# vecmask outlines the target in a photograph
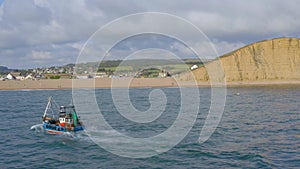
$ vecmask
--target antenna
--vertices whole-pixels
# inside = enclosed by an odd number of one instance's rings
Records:
[[[73,105],[73,99],[71,97],[70,105],[74,106]]]
[[[51,95],[48,99],[48,102],[45,110],[44,113],[43,117],[46,117],[47,112],[51,105],[52,96]]]

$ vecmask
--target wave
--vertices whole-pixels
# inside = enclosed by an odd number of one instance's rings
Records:
[[[31,125],[30,130],[34,130],[36,132],[43,132],[44,130],[43,125],[41,124],[37,124],[32,126]]]

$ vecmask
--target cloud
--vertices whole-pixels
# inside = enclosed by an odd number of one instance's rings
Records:
[[[218,53],[218,56],[220,56],[228,53],[238,49],[246,45],[247,45],[247,44],[240,42],[230,42],[224,41],[212,40],[212,42]]]
[[[251,1],[247,2],[239,1],[231,1],[225,0],[220,3],[213,5],[216,1],[211,1],[206,3],[207,9],[201,10],[193,10],[187,13],[187,19],[194,23],[207,34],[210,38],[224,40],[231,42],[239,39],[245,42],[252,42],[258,40],[263,40],[262,37],[281,36],[299,36],[294,32],[299,32],[296,28],[300,26],[300,22],[297,22],[297,19],[300,15],[300,11],[295,8],[296,1],[291,1],[285,2],[276,0],[270,1]]]
[[[163,1],[155,0],[151,2],[147,1],[135,0],[126,2],[122,1],[75,0],[56,1],[52,0],[8,0],[3,2],[0,8],[0,55],[1,63],[13,68],[19,67],[22,68],[72,63],[75,62],[79,52],[85,41],[98,29],[113,20],[123,16],[139,12],[158,12],[169,13],[181,17],[194,24],[206,34],[210,38],[217,49],[218,53],[223,54],[247,44],[257,41],[276,37],[289,36],[297,37],[300,33],[299,29],[300,25],[299,19],[300,15],[300,11],[298,10],[299,2],[295,0],[284,1],[278,0],[259,0],[249,1],[229,0],[193,1],[167,0]],[[151,24],[152,22],[162,29],[175,29],[180,31],[188,37],[190,42],[194,42],[199,51],[203,51],[202,55],[205,55],[207,45],[196,39],[192,34],[185,30],[185,27],[174,27],[175,23],[171,21],[166,25],[164,21],[159,18],[154,22],[146,18],[130,22],[124,23],[122,27],[111,29],[104,38],[94,49],[89,49],[89,54],[98,57],[97,54],[100,50],[106,49],[109,39],[127,31],[134,30],[140,27]],[[158,48],[170,50],[172,46],[178,48],[177,52],[186,57],[188,50],[174,42],[166,41],[162,38],[156,41],[144,39],[139,39],[140,44],[130,41],[122,48],[115,49],[120,57],[122,55],[127,55],[139,49],[155,47],[154,42]],[[37,59],[39,55],[41,62],[34,62],[26,59],[35,54]],[[16,59],[25,61],[18,63],[14,62]],[[43,56],[48,59],[43,60]],[[32,53],[34,51],[39,53]]]
[[[36,60],[40,60],[51,59],[52,57],[52,56],[50,52],[40,51],[32,51],[31,56],[30,55],[31,59]]]

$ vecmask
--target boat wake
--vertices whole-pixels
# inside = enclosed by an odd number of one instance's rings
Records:
[[[30,130],[34,130],[36,132],[44,132],[44,129],[42,124],[37,124],[32,126],[31,125]]]

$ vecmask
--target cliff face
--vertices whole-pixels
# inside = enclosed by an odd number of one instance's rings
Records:
[[[220,74],[217,78],[221,79],[224,78],[227,82],[234,81],[248,81],[271,80],[300,80],[300,39],[296,38],[278,38],[275,39],[254,43],[220,57],[219,59],[211,62],[193,71],[192,72],[197,80],[203,81],[207,81],[212,76],[208,76],[207,69],[210,72],[216,72],[220,71],[220,63],[224,70],[224,75]],[[192,79],[192,73],[186,73],[179,78],[182,80],[188,80]]]

